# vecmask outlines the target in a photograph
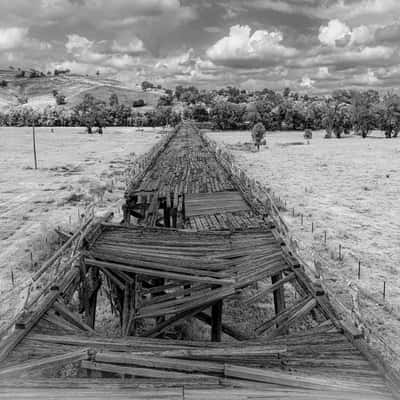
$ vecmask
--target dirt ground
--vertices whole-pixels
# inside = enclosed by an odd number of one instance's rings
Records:
[[[132,160],[150,149],[160,137],[158,129],[147,128],[142,132],[132,128],[116,128],[106,128],[103,135],[88,135],[83,128],[54,128],[53,134],[50,128],[36,128],[36,134],[38,161],[38,170],[34,169],[32,137],[32,128],[0,128],[0,299],[15,286],[27,280],[33,270],[45,259],[58,243],[58,237],[54,229],[60,226],[67,231],[73,231],[78,224],[82,214],[88,204],[94,201],[99,212],[103,211],[111,206],[115,208],[116,219],[121,218],[120,207],[125,187],[125,171]],[[17,292],[15,298],[9,298],[0,305],[0,332],[10,319],[22,300],[22,296]]]
[[[373,333],[384,340],[396,353],[400,354],[400,203],[400,139],[386,140],[380,132],[375,132],[367,140],[355,135],[341,139],[323,139],[324,132],[313,132],[313,139],[308,142],[303,137],[303,132],[276,132],[267,134],[267,147],[263,147],[260,152],[255,152],[252,145],[250,132],[214,132],[209,134],[212,139],[225,144],[235,156],[239,166],[250,176],[271,189],[286,205],[283,215],[299,245],[301,255],[313,269],[315,260],[322,264],[322,276],[341,302],[348,308],[352,307],[351,294],[357,292],[348,285],[359,290],[362,316]],[[359,261],[361,262],[361,277],[358,281]],[[384,281],[386,294],[383,300]],[[339,244],[342,256],[339,260]]]

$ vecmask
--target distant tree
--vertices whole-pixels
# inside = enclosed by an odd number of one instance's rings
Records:
[[[70,69],[64,69],[66,70],[59,69],[55,69],[54,72],[54,76],[56,76],[70,73]]]
[[[55,98],[56,98],[56,104],[59,105],[65,105],[66,103],[66,98],[65,96],[61,94],[57,94]]]
[[[381,114],[380,123],[381,129],[383,129],[385,133],[385,137],[388,138],[397,137],[400,131],[400,96],[396,94],[389,92],[384,96],[383,107],[383,111]]]
[[[157,89],[161,90],[162,89],[162,85],[160,84],[158,84],[157,87]]]
[[[99,78],[100,74],[100,72],[98,69],[96,72],[97,77]]]
[[[18,103],[22,105],[25,104],[29,103],[28,102],[28,97],[26,96],[21,96],[19,97],[18,98]]]
[[[259,151],[261,143],[265,136],[266,130],[264,126],[261,122],[257,122],[252,129],[252,138],[253,142],[257,148],[258,152]]]
[[[133,103],[133,107],[141,107],[145,106],[145,101],[142,99],[137,99],[139,100],[134,100]]]
[[[151,82],[147,81],[143,81],[141,84],[142,90],[145,91],[148,89],[150,89],[154,88],[154,86]]]
[[[365,138],[372,129],[376,128],[377,122],[377,108],[379,101],[379,96],[378,92],[372,91],[367,91],[363,92],[357,91],[352,91],[352,121],[355,132]]]
[[[112,93],[110,96],[109,100],[109,104],[111,108],[114,108],[118,106],[119,104],[119,99],[117,94],[116,93]]]
[[[287,98],[289,96],[290,92],[290,88],[286,87],[283,91],[283,97]]]
[[[336,101],[335,99],[328,99],[325,103],[324,107],[323,116],[323,125],[326,130],[326,138],[331,138],[333,133],[337,138],[341,138],[342,133],[349,133],[352,125],[351,116],[351,107],[349,104]]]
[[[184,87],[182,85],[178,85],[177,87],[176,85],[175,92],[175,96],[178,101],[180,101],[181,96],[184,91]]]
[[[25,72],[24,70],[20,70],[19,68],[19,70],[15,76],[17,78],[24,78],[25,76]]]
[[[217,101],[211,106],[210,113],[210,121],[213,122],[214,126],[222,130],[233,129],[244,129],[246,126],[244,117],[246,112],[246,106],[237,104],[224,101]]]
[[[209,121],[209,115],[207,110],[204,106],[200,105],[195,105],[193,108],[192,112],[192,116],[195,121],[201,122],[205,122]]]
[[[83,101],[74,108],[74,112],[78,121],[83,125],[87,127],[88,133],[92,133],[92,128],[95,126],[104,126],[104,117],[106,113],[106,106],[105,102],[94,98],[91,94],[85,94]]]
[[[157,107],[170,106],[172,105],[172,101],[173,101],[172,97],[165,95],[167,96],[161,96],[158,101],[157,106]]]
[[[1,80],[0,83],[0,87],[4,88],[8,86],[8,82],[5,80]]]

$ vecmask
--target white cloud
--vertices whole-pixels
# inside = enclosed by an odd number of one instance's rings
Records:
[[[328,26],[321,26],[319,29],[319,33],[318,38],[320,42],[326,45],[332,46],[336,46],[338,41],[346,38],[350,39],[351,31],[349,27],[344,23],[339,20],[335,19],[328,22]]]
[[[133,66],[137,64],[136,59],[128,54],[123,54],[125,55],[114,55],[107,60],[106,64],[112,67],[119,69],[125,69]]]
[[[138,38],[135,37],[130,40],[130,42],[126,44],[122,44],[117,41],[114,41],[111,47],[111,50],[120,53],[126,53],[135,54],[144,53],[146,50],[143,41]]]
[[[311,77],[307,76],[303,76],[301,81],[300,84],[301,87],[309,89],[312,88],[315,81],[309,78]]]
[[[89,40],[85,37],[75,34],[69,34],[71,35],[67,35],[67,42],[65,45],[66,48],[69,53],[80,53],[84,51],[88,51],[93,46],[94,42]]]
[[[319,67],[318,72],[317,70],[316,78],[321,79],[325,79],[330,77],[330,75],[329,68],[325,66],[323,67]]]
[[[294,57],[297,53],[297,49],[286,47],[282,44],[283,38],[282,33],[278,31],[257,30],[251,36],[251,28],[247,25],[244,26],[236,25],[230,28],[229,35],[219,40],[207,50],[207,55],[213,62],[233,66],[239,66],[255,67],[261,64],[268,65],[276,64],[285,58]]]
[[[351,33],[351,43],[360,44],[365,44],[371,42],[374,38],[374,33],[371,29],[371,28],[364,25],[362,25],[353,29]]]
[[[363,25],[358,26],[352,29],[345,23],[337,19],[329,21],[327,26],[320,26],[318,38],[322,44],[334,47],[341,47],[355,45],[364,45],[373,41],[374,37],[374,28]]]
[[[354,75],[354,76],[350,81],[349,83],[356,85],[365,86],[374,86],[378,85],[382,82],[381,81],[376,75],[374,71],[370,69],[368,69],[366,73]]]
[[[27,39],[28,30],[27,28],[12,27],[8,28],[0,28],[0,50],[8,50],[13,49],[18,47],[22,47]]]

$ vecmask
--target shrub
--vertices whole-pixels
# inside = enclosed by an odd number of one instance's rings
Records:
[[[255,124],[252,130],[252,138],[253,142],[257,148],[258,152],[260,147],[262,141],[263,141],[266,131],[264,126],[261,122],[257,122],[259,123]]]
[[[56,101],[57,105],[65,105],[66,103],[66,98],[65,96],[61,94],[57,94],[56,97]]]
[[[139,99],[134,101],[133,102],[133,107],[141,107],[145,106],[145,103],[143,99]]]
[[[4,80],[0,81],[0,87],[4,87],[3,88],[8,86],[8,82]]]
[[[18,97],[18,103],[21,104],[27,104],[28,102],[28,98],[25,96],[22,96]]]

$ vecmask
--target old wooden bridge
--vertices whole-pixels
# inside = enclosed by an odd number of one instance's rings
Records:
[[[358,329],[336,312],[321,285],[311,280],[291,245],[286,227],[275,204],[266,191],[239,171],[230,158],[199,132],[195,125],[187,122],[168,135],[131,169],[122,223],[111,223],[111,215],[86,221],[78,232],[68,239],[61,249],[36,272],[29,283],[29,295],[9,334],[0,344],[0,398],[28,399],[202,399],[206,398],[227,399],[398,399],[398,382],[385,363],[372,353]],[[209,341],[180,340],[170,335],[185,321],[195,318],[210,326]],[[106,305],[111,309],[109,317],[119,326],[117,334],[97,325]],[[261,302],[263,307],[252,307]]]

